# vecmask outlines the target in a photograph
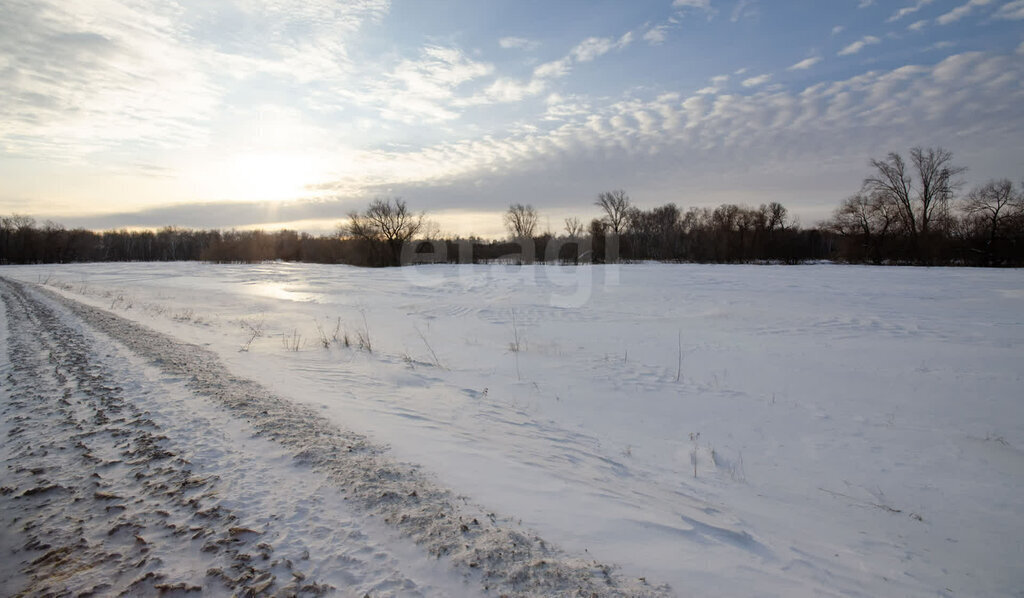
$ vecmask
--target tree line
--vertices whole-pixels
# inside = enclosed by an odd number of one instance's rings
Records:
[[[79,228],[69,230],[58,224],[48,221],[39,226],[31,217],[15,215],[0,218],[0,264],[21,264],[135,261],[169,261],[256,262],[275,260],[374,265],[359,257],[359,251],[352,243],[327,236],[317,236],[290,230],[273,231],[251,230],[242,231],[196,230],[184,228],[166,227],[157,231],[140,230],[136,231],[116,230],[97,232]]]
[[[683,212],[673,203],[645,210],[633,206],[625,190],[602,192],[595,203],[603,214],[584,228],[578,218],[565,219],[565,239],[584,239],[594,261],[645,260],[736,263],[755,262],[793,263],[820,260],[882,264],[1024,266],[1024,180],[1017,188],[1009,179],[993,180],[958,196],[963,184],[960,177],[967,169],[954,163],[952,152],[943,148],[914,148],[907,159],[895,152],[869,162],[870,169],[858,192],[842,201],[830,218],[812,228],[803,228],[789,218],[788,209],[776,201],[755,208],[727,203],[715,208],[691,208]],[[539,217],[532,205],[512,204],[505,215],[505,224],[511,239],[532,239]],[[551,255],[537,248],[536,255]],[[550,233],[538,240],[550,240]]]
[[[415,263],[531,263],[536,262],[579,263],[645,260],[715,262],[781,261],[794,262],[829,258],[831,234],[782,224],[772,213],[785,215],[786,209],[778,204],[752,209],[728,204],[714,209],[694,208],[684,213],[672,204],[648,210],[630,209],[621,221],[593,220],[587,228],[573,218],[564,234],[536,231],[537,212],[526,205],[518,214],[525,219],[507,240],[447,237],[425,230],[426,215],[413,213],[402,199],[374,200],[364,212],[356,213],[332,235],[313,235],[297,231],[229,230],[197,230],[169,227],[158,230],[119,230],[96,232],[84,229],[68,229],[49,221],[40,225],[26,216],[0,217],[0,264],[21,264],[126,261],[162,261],[257,262],[275,260],[367,266],[394,266]],[[625,192],[616,192],[628,203]]]
[[[566,218],[562,231],[539,231],[540,213],[530,204],[513,203],[503,215],[507,240],[447,237],[428,225],[425,212],[415,213],[401,198],[374,199],[364,211],[352,211],[332,235],[316,235],[288,230],[273,231],[199,230],[169,227],[154,231],[68,229],[49,221],[39,225],[30,217],[15,215],[0,218],[0,264],[106,261],[172,261],[255,262],[276,260],[372,266],[394,266],[415,263],[545,262],[566,263],[598,263],[645,260],[714,263],[797,263],[821,260],[883,264],[1024,266],[1024,191],[1006,179],[991,181],[959,196],[964,168],[954,163],[952,153],[942,148],[912,148],[908,159],[895,152],[869,162],[870,169],[859,191],[843,200],[829,219],[810,228],[801,227],[780,202],[770,202],[755,207],[733,204],[682,209],[673,203],[646,209],[635,206],[624,189],[598,193],[594,204],[602,215],[586,224],[578,218]]]
[[[884,263],[955,264],[986,266],[1024,266],[1024,180],[1018,188],[1008,179],[994,180],[973,189],[963,196],[957,196],[963,185],[959,178],[967,168],[954,164],[952,153],[942,148],[916,148],[910,150],[909,161],[895,151],[882,160],[870,160],[871,172],[865,179],[859,192],[845,199],[824,226],[840,238],[836,257],[852,262]]]

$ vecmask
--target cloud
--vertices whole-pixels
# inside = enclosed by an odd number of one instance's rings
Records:
[[[499,39],[499,46],[505,49],[520,49],[530,51],[537,49],[541,45],[539,41],[527,38],[511,36]]]
[[[673,0],[672,6],[679,9],[688,8],[693,8],[708,11],[712,11],[710,0]]]
[[[1024,19],[1024,0],[1012,0],[998,9],[994,16],[999,19],[1016,20]]]
[[[908,30],[915,31],[921,31],[927,26],[928,22],[927,20],[918,20],[907,27]]]
[[[867,35],[859,40],[848,45],[838,52],[839,56],[851,55],[859,52],[868,45],[878,44],[882,41],[875,36]]]
[[[571,66],[571,59],[567,57],[558,60],[545,63],[538,66],[534,69],[534,77],[545,79],[560,78],[568,74]]]
[[[961,54],[940,63],[866,72],[845,80],[824,82],[801,90],[776,85],[760,70],[716,77],[697,92],[662,93],[635,87],[614,99],[574,96],[566,77],[577,62],[597,60],[646,36],[641,29],[618,36],[586,38],[557,60],[537,65],[519,79],[488,62],[488,55],[442,43],[401,47],[383,56],[368,56],[353,45],[362,28],[386,14],[388,2],[277,1],[267,4],[237,3],[246,29],[236,35],[203,28],[231,21],[222,3],[166,5],[153,0],[136,0],[116,10],[57,0],[4,0],[4,19],[0,19],[0,65],[6,77],[0,88],[0,146],[7,155],[42,156],[44,160],[78,160],[83,171],[102,163],[104,176],[120,165],[177,180],[179,189],[191,186],[176,174],[186,167],[162,157],[192,155],[194,160],[286,144],[283,155],[300,146],[332,162],[309,180],[308,197],[330,198],[274,213],[250,204],[233,208],[192,205],[195,215],[206,209],[228,226],[256,221],[275,222],[335,217],[375,194],[405,194],[425,209],[468,207],[494,189],[506,204],[518,185],[576,190],[620,177],[628,189],[644,172],[666,177],[725,172],[740,156],[762,161],[778,147],[784,157],[817,158],[839,138],[862,151],[896,140],[956,139],[958,143],[1012,133],[1024,117],[1022,46],[1013,55]],[[488,119],[469,122],[474,106],[519,102],[535,100],[513,110],[480,110]],[[275,106],[291,108],[278,132],[268,125]],[[149,213],[154,224],[182,223],[166,211]],[[205,199],[233,196],[189,189],[182,193]],[[713,10],[710,3],[685,4],[686,10]],[[811,58],[790,66],[790,70],[812,67]],[[881,42],[870,36],[859,41],[862,45]],[[487,50],[509,57],[492,43]],[[141,195],[138,185],[123,195]]]
[[[820,57],[810,57],[794,64],[786,69],[792,71],[797,70],[804,70],[808,69],[821,61],[823,59]]]
[[[749,183],[761,190],[771,173],[784,172],[788,184],[783,184],[791,209],[799,206],[793,189],[802,164],[810,172],[837,161],[858,164],[881,148],[902,147],[908,138],[926,143],[956,138],[958,148],[986,146],[1000,152],[1016,145],[1016,129],[1006,125],[1024,120],[1024,62],[1017,56],[971,52],[948,57],[936,63],[864,72],[848,78],[793,90],[758,88],[739,93],[663,94],[650,98],[632,98],[596,105],[571,97],[548,95],[549,117],[524,127],[416,147],[383,147],[354,151],[345,158],[347,175],[313,187],[310,192],[327,196],[324,200],[280,203],[206,203],[162,208],[64,223],[91,227],[180,225],[211,226],[246,226],[291,221],[340,218],[376,194],[403,195],[419,210],[481,209],[480,197],[490,197],[496,210],[526,193],[549,198],[546,209],[580,204],[580,198],[606,187],[623,186],[648,201],[709,201],[696,181],[717,179],[743,162],[757,173]],[[733,195],[720,201],[747,201],[743,196]],[[821,186],[827,196],[835,181]],[[659,188],[673,190],[660,196],[653,192]],[[859,175],[849,176],[854,189]],[[749,201],[768,201],[753,194]],[[712,82],[724,85],[724,76]],[[679,188],[692,190],[679,196]]]
[[[730,75],[725,74],[716,76],[710,78],[710,85],[701,89],[696,92],[696,95],[711,95],[719,93],[730,78]]]
[[[1024,42],[1022,42],[1017,48],[1016,53],[1020,55],[1024,55]]]
[[[492,64],[475,61],[467,57],[460,49],[440,46],[427,46],[420,49],[420,57],[415,60],[405,59],[379,81],[373,82],[368,89],[354,96],[353,100],[375,108],[382,118],[406,123],[441,122],[458,118],[459,114],[455,109],[462,104],[456,94],[456,89],[463,84],[493,74],[494,68]]]
[[[472,79],[491,74],[494,69],[493,65],[475,61],[469,58],[458,48],[439,46],[426,46],[420,49],[420,59],[402,61],[390,76],[401,82],[409,89],[427,97],[446,97],[450,95],[450,89]]]
[[[379,21],[390,7],[386,0],[355,1],[338,7],[328,0],[282,1],[258,10],[248,5],[232,7],[207,2],[187,9],[154,0],[138,0],[130,3],[66,2],[51,0],[7,0],[0,27],[0,64],[4,64],[4,85],[0,86],[0,145],[11,155],[41,155],[60,162],[88,161],[105,152],[105,159],[136,160],[141,151],[164,151],[169,148],[204,146],[211,143],[214,129],[225,117],[224,105],[232,91],[257,78],[295,85],[315,84],[326,97],[346,94],[354,67],[347,48],[364,24]],[[247,35],[227,35],[210,23],[245,22]],[[251,100],[237,95],[232,101],[245,105]]]
[[[757,76],[748,78],[742,81],[742,85],[747,88],[759,86],[764,84],[771,80],[772,76],[771,74],[764,74]]]
[[[929,138],[970,129],[972,136],[1005,129],[1005,123],[1024,118],[1023,64],[1014,56],[993,56],[980,53],[966,53],[949,57],[932,66],[909,65],[889,71],[870,71],[843,81],[817,84],[800,91],[761,91],[746,95],[707,93],[683,98],[669,94],[649,101],[627,100],[596,108],[588,114],[579,113],[551,129],[528,131],[502,138],[490,137],[442,144],[411,153],[376,152],[358,162],[373,165],[385,177],[376,184],[373,176],[362,178],[368,190],[379,184],[454,184],[453,180],[472,179],[484,173],[502,173],[508,170],[541,168],[567,156],[619,151],[631,155],[639,151],[672,151],[685,153],[718,147],[775,147],[789,143],[802,146],[831,139],[840,132],[857,136],[873,146],[879,142],[869,137],[911,130]]]
[[[837,35],[845,30],[845,27],[841,25],[837,25],[832,28],[831,33],[833,36]]]
[[[975,8],[987,6],[994,0],[969,0],[969,1],[938,17],[937,22],[942,25],[947,25],[957,21],[971,13]]]
[[[861,9],[869,7],[875,4],[875,0],[860,0],[858,4],[858,8]]]
[[[697,11],[704,13],[709,21],[716,16],[718,12],[712,5],[711,0],[674,0],[672,6],[675,10],[674,16],[668,19],[669,24],[676,25],[682,19],[690,13]]]
[[[611,38],[602,38],[592,37],[586,39],[571,50],[571,54],[576,61],[581,62],[589,62],[611,50],[615,46]]]
[[[534,78],[527,82],[506,78],[500,78],[485,89],[484,93],[488,103],[514,103],[540,94],[547,88],[542,78]]]
[[[481,91],[469,97],[456,98],[452,100],[453,105],[463,107],[502,103],[517,103],[529,98],[539,96],[547,90],[550,80],[566,76],[570,71],[571,59],[567,57],[560,60],[543,64],[535,68],[532,77],[528,80],[523,80],[506,77],[499,77]]]
[[[562,78],[568,75],[574,62],[590,62],[614,49],[619,51],[632,43],[634,35],[631,31],[616,39],[609,37],[589,37],[572,48],[567,56],[557,60],[544,63],[534,68],[533,75],[529,81],[521,81],[509,78],[499,78],[480,93],[468,98],[454,100],[456,105],[466,106],[502,102],[517,102],[527,98],[539,95],[545,91],[550,80]]]
[[[894,22],[906,16],[919,11],[923,8],[934,2],[934,0],[919,0],[914,4],[900,9],[885,21],[887,22]]]
[[[73,216],[61,218],[63,224],[73,227],[81,227],[91,229],[106,229],[128,227],[153,228],[172,226],[207,229],[212,228],[243,228],[274,223],[314,220],[343,221],[353,208],[360,207],[365,198],[355,197],[346,199],[304,200],[281,202],[191,202],[147,208],[133,212],[126,212],[94,216]],[[328,224],[325,229],[332,228]]]
[[[133,135],[141,144],[153,144],[202,141],[203,131],[190,123],[211,118],[221,92],[220,84],[209,73],[197,72],[192,63],[199,57],[181,48],[173,36],[152,22],[160,17],[159,12],[147,18],[129,13],[99,20],[86,32],[80,22],[89,22],[98,16],[89,5],[5,2],[5,14],[0,24],[0,56],[5,56],[4,83],[0,88],[0,141],[9,153],[42,154],[69,160],[116,145]],[[131,27],[127,23],[137,16],[140,21]]]
[[[559,94],[551,94],[545,101],[547,108],[543,118],[546,121],[565,121],[574,118],[588,115],[592,112],[592,108],[588,102],[576,97],[564,97]]]
[[[613,49],[622,49],[629,45],[633,40],[633,36],[632,32],[628,32],[617,40],[609,37],[605,38],[591,37],[584,40],[571,50],[570,54],[577,62],[588,62],[607,53]]]
[[[730,16],[730,21],[735,23],[742,19],[758,17],[759,11],[757,4],[758,0],[738,0],[733,9]]]
[[[644,33],[643,38],[646,41],[651,45],[659,45],[664,43],[667,38],[668,24],[660,24],[650,28]]]
[[[652,25],[648,24],[643,25],[647,28],[641,38],[652,46],[660,45],[666,42],[669,32],[679,27],[689,13],[697,10],[705,13],[709,21],[719,12],[713,7],[710,0],[674,0],[672,6],[675,10],[674,14],[663,22]],[[757,0],[740,0],[744,2]]]
[[[467,98],[461,98],[453,100],[455,106],[468,106],[495,103],[513,103],[539,95],[547,90],[549,81],[567,76],[574,62],[589,62],[613,50],[620,50],[631,44],[634,38],[633,32],[627,32],[617,39],[610,37],[590,37],[579,43],[563,58],[538,65],[534,69],[532,79],[524,81],[507,78],[499,78],[481,92]]]

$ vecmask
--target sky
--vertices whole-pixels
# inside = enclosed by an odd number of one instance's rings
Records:
[[[325,233],[376,197],[399,197],[452,234],[503,235],[501,213],[512,203],[530,203],[540,211],[542,227],[558,233],[565,217],[594,218],[597,193],[622,188],[640,208],[673,202],[681,207],[782,202],[806,227],[824,219],[843,198],[858,191],[871,159],[919,146],[948,148],[966,172],[965,188],[996,178],[1024,180],[1024,0],[178,0],[0,0],[0,210],[87,228],[288,228]]]

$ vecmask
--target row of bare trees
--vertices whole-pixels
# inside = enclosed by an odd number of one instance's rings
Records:
[[[524,240],[532,240],[536,247],[534,254],[526,259],[553,259],[578,261],[580,257],[599,262],[642,260],[720,262],[782,261],[789,262],[828,258],[829,239],[823,239],[820,231],[802,231],[789,217],[787,208],[775,201],[755,208],[733,204],[724,204],[716,208],[691,208],[685,211],[671,203],[645,210],[633,205],[629,196],[623,189],[599,193],[594,204],[603,214],[585,226],[577,217],[564,220],[564,235],[557,236],[550,232],[537,236],[532,235],[540,216],[532,205],[513,204],[503,216],[510,240],[525,246]],[[561,240],[563,248],[556,253],[549,250],[551,239]],[[577,243],[577,253],[564,250],[565,241]]]
[[[40,226],[30,217],[16,215],[0,217],[0,264],[15,264],[132,261],[182,261],[257,262],[271,260],[370,264],[362,260],[361,248],[353,241],[346,241],[332,236],[324,237],[288,230],[269,232],[259,230],[243,231],[198,230],[168,227],[156,231],[142,230],[135,231],[119,230],[96,232],[84,229],[68,229],[49,221]]]
[[[893,151],[883,159],[873,159],[859,192],[843,200],[829,220],[806,230],[790,219],[787,208],[774,201],[755,208],[727,203],[715,208],[691,208],[683,212],[673,203],[645,210],[634,206],[624,190],[600,192],[594,205],[603,213],[585,228],[578,218],[565,219],[564,239],[586,241],[580,245],[595,261],[644,260],[713,262],[794,262],[825,259],[866,263],[942,265],[1024,266],[1024,180],[1019,189],[1008,179],[990,181],[959,197],[966,168],[954,163],[953,153],[943,148],[914,147],[907,158]],[[538,260],[552,233],[534,237],[538,214],[531,205],[513,204],[504,216],[510,240],[536,239]]]
[[[316,236],[294,231],[203,231],[169,227],[155,231],[108,231],[70,230],[48,221],[39,226],[31,218],[16,215],[0,218],[0,264],[94,261],[203,260],[225,262],[280,260],[351,264],[365,266],[393,266],[416,262],[553,261],[577,263],[640,260],[711,262],[797,262],[823,259],[871,263],[957,264],[995,266],[1024,265],[1024,191],[1007,180],[991,181],[958,198],[964,168],[954,163],[952,153],[942,148],[913,148],[906,160],[898,152],[870,162],[870,171],[859,192],[842,201],[829,220],[808,230],[800,227],[783,204],[772,202],[753,207],[731,204],[682,210],[672,203],[645,209],[635,206],[624,189],[599,193],[594,204],[602,214],[586,224],[577,217],[564,220],[564,233],[538,232],[539,212],[530,204],[513,203],[503,216],[509,239],[498,241],[444,238],[428,225],[425,214],[412,211],[403,199],[377,198],[363,211],[353,211],[334,235]]]
[[[79,228],[71,230],[49,221],[39,225],[31,217],[16,215],[0,217],[0,264],[120,261],[170,261],[257,262],[271,260],[300,261],[323,263],[345,263],[364,266],[398,265],[402,247],[423,229],[424,214],[413,214],[402,200],[375,200],[364,213],[353,213],[347,226],[337,235],[316,236],[291,230],[268,231],[256,230],[236,231],[200,230],[166,227],[157,231],[141,230],[136,231],[120,230],[97,232]]]
[[[155,231],[138,231],[116,230],[99,233],[81,228],[69,229],[48,220],[39,226],[33,218],[21,215],[0,216],[0,264],[15,263],[57,263],[99,261],[138,261],[199,260],[212,242],[224,235],[217,231],[201,231],[168,227]]]
[[[963,185],[959,178],[967,169],[953,163],[952,153],[942,148],[918,148],[911,149],[909,162],[895,152],[880,160],[870,160],[871,172],[865,179],[859,192],[843,200],[831,219],[822,226],[838,235],[837,257],[846,261],[876,263],[962,264],[991,266],[1024,264],[1024,192],[1007,179],[991,181],[975,188],[962,197],[956,197]]]

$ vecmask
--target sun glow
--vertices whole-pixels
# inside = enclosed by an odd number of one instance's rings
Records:
[[[325,180],[327,176],[322,158],[308,155],[277,153],[240,153],[212,164],[199,166],[192,180],[193,186],[198,194],[209,199],[240,201],[272,201],[308,198],[318,194],[308,186]]]

